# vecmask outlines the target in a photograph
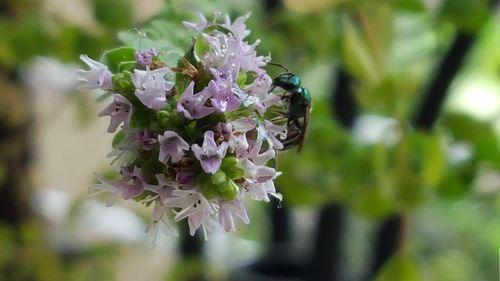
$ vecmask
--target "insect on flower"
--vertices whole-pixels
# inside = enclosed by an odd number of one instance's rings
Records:
[[[286,108],[283,115],[286,119],[287,129],[287,136],[283,143],[285,150],[293,147],[298,146],[298,152],[300,152],[304,144],[310,117],[312,102],[309,90],[301,85],[301,81],[299,77],[293,73],[289,72],[287,68],[279,64],[270,62],[269,65],[273,65],[281,68],[286,71],[273,79],[272,86],[269,92],[272,92],[277,86],[286,92],[282,95],[282,99],[285,103]]]

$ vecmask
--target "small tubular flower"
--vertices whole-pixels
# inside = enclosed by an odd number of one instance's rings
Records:
[[[170,74],[170,69],[165,67],[151,71],[149,69],[145,71],[141,70],[135,69],[132,76],[132,80],[135,87],[136,87],[135,94],[140,101],[146,106],[151,109],[156,110],[162,109],[166,104],[167,96],[170,96],[174,83],[166,80],[164,78],[169,72]]]
[[[78,70],[77,73],[78,79],[86,83],[80,86],[79,85],[79,89],[95,89],[110,90],[112,87],[112,73],[109,71],[107,66],[89,58],[87,55],[81,55],[80,58],[83,61],[90,67],[90,70]]]
[[[189,150],[189,144],[180,137],[176,132],[172,131],[167,131],[157,137],[160,144],[159,161],[166,163],[170,158],[173,164],[174,163],[178,162],[184,154],[184,150]]]
[[[217,146],[214,139],[214,131],[206,131],[204,135],[204,141],[201,147],[197,144],[192,145],[192,150],[195,156],[200,162],[202,169],[207,173],[214,174],[219,168],[226,153],[228,146],[227,142],[223,142]]]
[[[186,118],[191,119],[200,119],[213,113],[216,109],[213,107],[209,107],[205,105],[212,95],[212,93],[206,89],[195,95],[193,91],[194,91],[194,82],[191,82],[186,89],[183,94],[177,106],[177,111],[183,114]]]
[[[111,120],[108,128],[108,132],[115,132],[118,126],[122,123],[126,126],[128,126],[133,112],[133,108],[132,105],[126,98],[119,94],[113,94],[114,101],[101,111],[98,115],[99,117],[106,116],[110,116]]]

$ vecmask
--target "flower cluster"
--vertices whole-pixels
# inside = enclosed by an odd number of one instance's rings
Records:
[[[250,222],[244,203],[246,197],[257,200],[270,201],[270,195],[281,199],[281,195],[276,192],[273,180],[281,174],[275,168],[277,150],[283,149],[282,141],[286,138],[286,127],[270,121],[270,107],[281,107],[281,96],[270,92],[273,81],[263,68],[269,61],[269,57],[259,56],[255,49],[258,41],[251,45],[245,39],[249,34],[245,24],[247,16],[238,18],[233,22],[226,16],[222,24],[215,20],[209,22],[202,14],[198,23],[184,22],[185,27],[197,33],[196,38],[176,66],[166,65],[161,58],[161,53],[154,49],[140,50],[124,47],[106,52],[100,63],[83,54],[81,58],[91,69],[78,72],[83,89],[102,89],[112,96],[112,102],[100,112],[98,116],[110,116],[108,132],[116,132],[111,155],[119,168],[120,174],[115,180],[96,175],[99,183],[94,186],[94,192],[108,192],[112,194],[109,206],[119,197],[154,205],[151,226],[156,227],[162,222],[175,233],[175,223],[187,218],[191,236],[201,226],[206,237],[218,221],[226,231],[236,231],[236,217],[244,223]]]

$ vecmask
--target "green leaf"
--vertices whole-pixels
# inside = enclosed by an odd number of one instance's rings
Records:
[[[125,137],[125,133],[121,130],[120,131],[116,133],[112,141],[112,146],[114,149],[118,145],[123,141]]]
[[[209,46],[206,42],[201,35],[197,37],[193,44],[194,46],[194,55],[198,58],[203,57],[204,54],[210,51],[210,47]]]
[[[126,62],[135,61],[135,57],[134,55],[136,50],[134,48],[128,47],[121,47],[119,48],[113,49],[105,52],[101,58],[101,62],[106,65],[107,65],[111,72],[115,73],[120,71],[120,64],[124,62]]]
[[[463,114],[454,113],[446,115],[443,119],[443,123],[451,132],[454,137],[457,141],[465,141],[473,145],[474,159],[478,160],[488,161],[500,167],[500,149],[495,131],[494,130],[492,124],[474,119],[470,116]]]
[[[113,90],[120,93],[125,96],[130,93],[130,94],[134,92],[135,88],[132,81],[131,73],[128,71],[124,71],[124,72],[113,75],[112,80],[113,86]]]
[[[376,277],[375,281],[420,281],[419,273],[417,266],[413,260],[409,256],[400,253],[395,255],[385,264],[380,273]]]
[[[194,40],[191,46],[181,59],[177,62],[177,67],[183,69],[189,66],[190,65],[186,65],[186,62],[197,68],[199,61],[198,61],[194,52],[195,41]],[[183,93],[191,81],[190,77],[186,75],[181,73],[177,73],[175,77],[175,81],[177,92],[181,94]]]

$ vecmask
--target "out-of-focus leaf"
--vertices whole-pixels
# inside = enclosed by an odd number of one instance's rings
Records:
[[[445,0],[442,7],[442,11],[441,16],[450,20],[456,25],[460,28],[466,31],[471,32],[476,32],[484,23],[487,20],[491,10],[488,5],[489,0]]]
[[[450,168],[446,173],[441,181],[438,185],[437,194],[444,198],[451,199],[457,199],[467,194],[471,189],[471,184],[475,174],[475,168],[471,162],[466,162],[459,165],[455,165]]]
[[[416,12],[420,12],[424,11],[425,7],[424,6],[423,1],[419,0],[394,0],[394,5],[395,5],[399,8],[410,11]]]
[[[422,184],[414,173],[410,173],[403,176],[397,176],[398,178],[397,184],[395,187],[397,194],[397,200],[399,205],[404,209],[411,209],[416,207],[423,202],[424,198],[424,190]]]
[[[106,27],[115,30],[122,28],[130,27],[132,24],[132,15],[128,1],[118,0],[93,0],[94,8],[94,12],[96,19]]]
[[[352,206],[354,210],[357,214],[367,218],[376,219],[380,219],[390,214],[394,209],[394,199],[388,192],[387,188],[367,186],[368,187],[360,188],[358,193],[354,195],[354,201]]]
[[[412,258],[407,255],[402,253],[398,253],[391,258],[384,266],[381,271],[376,277],[375,281],[420,281],[419,271],[415,262]]]
[[[426,275],[432,280],[449,281],[455,281],[478,280],[477,272],[479,269],[473,260],[465,254],[454,250],[449,250],[433,257],[426,262],[429,266],[426,271]]]
[[[346,67],[350,73],[360,80],[369,83],[373,83],[379,79],[379,75],[372,57],[365,43],[364,43],[356,29],[349,19],[343,22],[344,30],[343,46],[344,62]]]
[[[389,4],[385,4],[384,2],[368,2],[361,6],[357,13],[362,31],[364,41],[368,50],[370,53],[374,66],[378,73],[385,73],[386,70],[387,58],[390,53],[390,49],[393,44],[394,32],[394,17],[393,6]]]
[[[299,0],[284,0],[283,2],[286,8],[287,8],[294,12],[301,13],[316,13],[322,11],[331,7],[342,1],[336,0],[311,0],[307,1]]]
[[[431,135],[428,135],[425,140],[424,147],[423,168],[422,166],[421,178],[424,184],[434,186],[439,182],[442,177],[444,170],[446,166],[446,156],[442,138],[439,134],[435,133]]]
[[[477,161],[488,161],[497,166],[500,167],[500,148],[496,133],[495,133],[491,124],[477,120],[468,115],[456,113],[449,113],[443,117],[443,125],[449,129],[454,138],[458,141],[464,141],[472,144],[474,153],[473,158]]]

